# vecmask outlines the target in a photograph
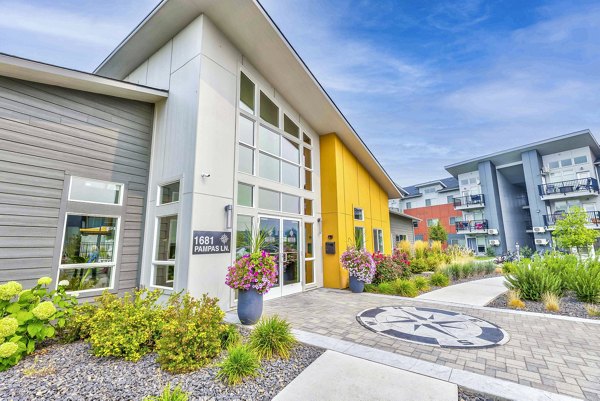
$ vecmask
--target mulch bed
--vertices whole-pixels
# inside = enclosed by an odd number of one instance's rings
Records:
[[[294,350],[289,360],[275,359],[262,362],[259,377],[246,379],[242,384],[230,387],[215,378],[218,369],[215,365],[223,356],[210,365],[195,372],[175,375],[162,371],[156,361],[156,354],[149,354],[143,357],[137,362],[129,362],[122,359],[91,356],[89,345],[83,342],[76,342],[71,344],[52,344],[37,351],[23,360],[15,367],[0,373],[0,400],[60,400],[64,401],[87,400],[141,400],[148,395],[158,395],[168,383],[175,385],[180,384],[184,390],[191,393],[190,400],[270,400],[309,365],[322,354],[325,350],[299,343]]]
[[[589,316],[585,308],[585,303],[578,301],[572,294],[568,294],[560,300],[560,310],[557,312],[550,312],[545,309],[543,302],[523,300],[526,306],[525,309],[518,309],[524,311],[542,313],[552,315],[559,315],[592,319],[600,319],[600,317]],[[507,305],[507,295],[503,294],[498,297],[485,306],[489,307],[516,310],[513,308],[509,308]]]

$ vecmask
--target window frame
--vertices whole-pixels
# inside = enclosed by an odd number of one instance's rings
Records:
[[[365,231],[366,233],[365,227],[361,226],[354,226],[354,230],[353,235],[354,233],[354,238],[356,238],[356,231],[357,229],[362,231],[362,244],[361,249],[366,250],[366,236]]]
[[[76,202],[81,203],[102,205],[115,206],[123,206],[125,187],[124,183],[120,183],[111,181],[103,180],[92,178],[88,178],[77,175],[71,175],[69,178],[69,186],[67,200],[69,202]],[[119,194],[119,203],[112,203],[83,200],[73,199],[71,198],[73,185],[73,178],[77,178],[91,181],[107,183],[116,185],[120,187]]]
[[[364,209],[360,207],[353,207],[353,216],[355,221],[363,221],[365,220]],[[356,218],[357,213],[355,212],[358,210],[360,210],[360,218]]]
[[[167,181],[163,183],[159,183],[158,185],[157,198],[157,206],[160,206],[176,204],[180,202],[181,198],[181,193],[182,183],[180,179],[175,179],[173,180]],[[177,201],[174,201],[165,203],[161,203],[162,197],[162,193],[163,187],[174,183],[179,183],[179,197]]]
[[[383,230],[379,228],[373,228],[373,251],[376,252],[383,253],[385,252]]]
[[[109,214],[72,211],[66,211],[64,215],[62,238],[58,260],[56,287],[57,289],[61,270],[69,269],[109,267],[108,266],[112,267],[109,287],[94,288],[82,290],[76,290],[68,291],[68,293],[84,293],[99,292],[107,290],[111,291],[115,289],[115,285],[121,237],[121,224],[122,216]],[[70,264],[63,265],[61,262],[65,244],[64,242],[67,230],[68,215],[112,218],[116,219],[115,234],[115,240],[113,246],[113,262],[82,263]],[[90,203],[82,201],[69,201],[75,202]],[[105,205],[103,202],[97,204]]]
[[[179,225],[179,213],[166,213],[166,214],[155,215],[155,225],[154,236],[151,259],[151,265],[149,287],[171,291],[175,291],[175,285],[177,278],[177,255],[180,223]],[[177,219],[177,222],[175,244],[176,247],[175,252],[175,259],[162,261],[157,260],[160,220],[162,218],[173,217],[174,215]],[[155,284],[155,266],[170,266],[172,265],[174,270],[173,277],[173,287],[160,286]]]

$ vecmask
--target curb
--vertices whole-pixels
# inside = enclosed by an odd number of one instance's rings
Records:
[[[530,387],[512,382],[462,370],[451,368],[433,363],[354,343],[300,330],[295,329],[291,330],[298,340],[304,343],[390,366],[396,368],[423,375],[455,384],[466,389],[491,396],[501,400],[528,401],[575,401],[579,399]]]

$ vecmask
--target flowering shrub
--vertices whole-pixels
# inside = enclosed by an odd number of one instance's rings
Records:
[[[259,294],[266,294],[276,282],[278,273],[275,259],[268,253],[263,250],[262,251],[244,255],[237,260],[232,266],[228,267],[228,272],[226,278],[226,284],[233,289],[242,290],[248,290],[253,287]]]
[[[24,355],[32,353],[35,349],[37,343],[54,336],[57,329],[64,327],[67,318],[77,303],[76,298],[66,294],[64,286],[59,286],[57,290],[51,290],[47,287],[53,282],[50,277],[43,277],[38,280],[37,286],[23,291],[22,285],[17,282],[13,281],[0,285],[0,372],[17,364]]]
[[[395,249],[392,256],[385,255],[378,252],[373,253],[373,258],[376,268],[376,272],[372,282],[375,284],[388,281],[393,281],[399,278],[407,277],[410,273],[409,266],[411,265],[407,254],[402,252],[398,249]]]
[[[350,246],[341,256],[342,267],[348,271],[350,276],[354,276],[359,280],[368,284],[372,282],[376,272],[376,265],[371,254],[365,250]]]

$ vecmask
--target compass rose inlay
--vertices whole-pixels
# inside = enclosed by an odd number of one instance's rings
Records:
[[[460,313],[446,310],[423,307],[405,307],[387,306],[365,310],[357,315],[358,322],[365,327],[375,332],[394,338],[416,343],[452,348],[481,348],[504,344],[510,339],[507,332],[493,324],[481,319]]]

